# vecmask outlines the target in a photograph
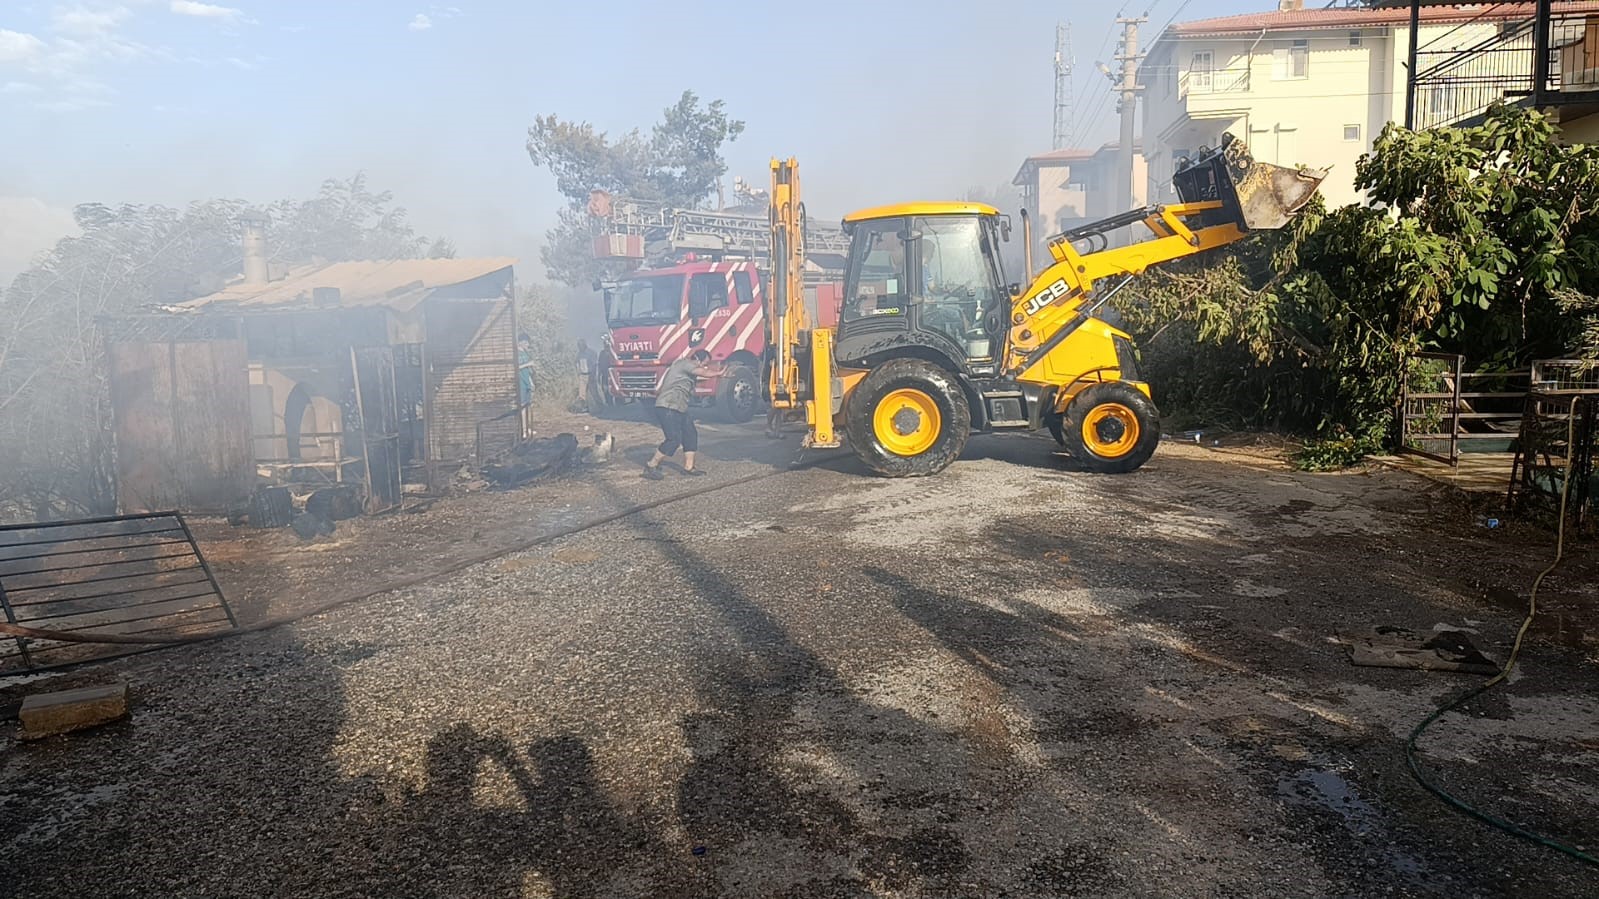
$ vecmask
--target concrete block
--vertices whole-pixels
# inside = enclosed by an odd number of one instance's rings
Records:
[[[127,715],[127,686],[123,684],[30,695],[24,699],[18,716],[22,726],[18,736],[22,739],[36,739],[95,726],[119,719]]]

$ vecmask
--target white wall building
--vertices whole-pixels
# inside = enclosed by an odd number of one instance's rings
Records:
[[[1286,0],[1277,11],[1174,23],[1156,38],[1141,66],[1144,147],[1148,162],[1151,202],[1175,201],[1170,179],[1177,161],[1189,152],[1218,145],[1225,131],[1244,139],[1258,161],[1332,169],[1321,190],[1330,207],[1361,200],[1354,186],[1356,162],[1390,121],[1404,122],[1409,31],[1408,9],[1301,9],[1297,0]],[[1528,3],[1473,6],[1429,6],[1420,10],[1419,44],[1434,54],[1466,49],[1496,36],[1504,24],[1531,17]],[[1431,93],[1428,103],[1471,105],[1473,112],[1485,106],[1463,91]]]

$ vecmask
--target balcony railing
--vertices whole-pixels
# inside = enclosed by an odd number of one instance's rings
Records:
[[[1238,93],[1250,91],[1251,66],[1245,65],[1218,69],[1206,70],[1191,69],[1183,74],[1179,80],[1179,98],[1185,98],[1191,95]]]
[[[1535,23],[1531,20],[1505,25],[1499,33],[1465,49],[1417,51],[1415,87],[1415,126],[1421,129],[1465,123],[1482,114],[1494,101],[1527,102],[1535,95],[1537,62]],[[1590,13],[1556,14],[1551,19],[1548,47],[1549,75],[1543,87],[1543,101],[1552,105],[1599,100],[1599,15]]]

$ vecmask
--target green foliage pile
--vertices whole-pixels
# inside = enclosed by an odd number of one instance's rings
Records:
[[[1389,438],[1397,396],[1418,351],[1462,353],[1474,368],[1509,370],[1535,360],[1579,353],[1599,357],[1599,147],[1559,145],[1554,123],[1537,112],[1499,105],[1476,127],[1413,132],[1390,124],[1357,166],[1356,187],[1367,192],[1368,203],[1330,211],[1314,203],[1289,228],[1251,240],[1225,258],[1198,258],[1151,273],[1120,302],[1120,310],[1142,340],[1148,374],[1164,407],[1210,424],[1280,428],[1330,439],[1310,464],[1368,451]]]

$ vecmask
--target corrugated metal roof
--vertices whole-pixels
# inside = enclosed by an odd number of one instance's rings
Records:
[[[1075,148],[1069,148],[1050,151],[1028,157],[1026,162],[1044,162],[1067,161],[1091,158],[1095,151],[1087,149]]]
[[[1407,25],[1410,15],[1407,3],[1398,7],[1279,10],[1198,20],[1173,24],[1161,35],[1187,36],[1293,30],[1341,29],[1368,27],[1390,27]],[[1424,5],[1418,13],[1423,24],[1449,24],[1476,21],[1494,22],[1532,20],[1536,6],[1530,2],[1470,5]],[[1557,12],[1599,11],[1599,2],[1567,2],[1553,4]]]
[[[517,260],[509,257],[487,258],[354,261],[291,269],[283,278],[263,284],[234,283],[215,293],[179,304],[177,308],[196,309],[221,305],[252,307],[311,305],[314,288],[335,288],[340,291],[340,306],[386,306],[403,309],[413,306],[432,291],[475,280],[514,266]]]

